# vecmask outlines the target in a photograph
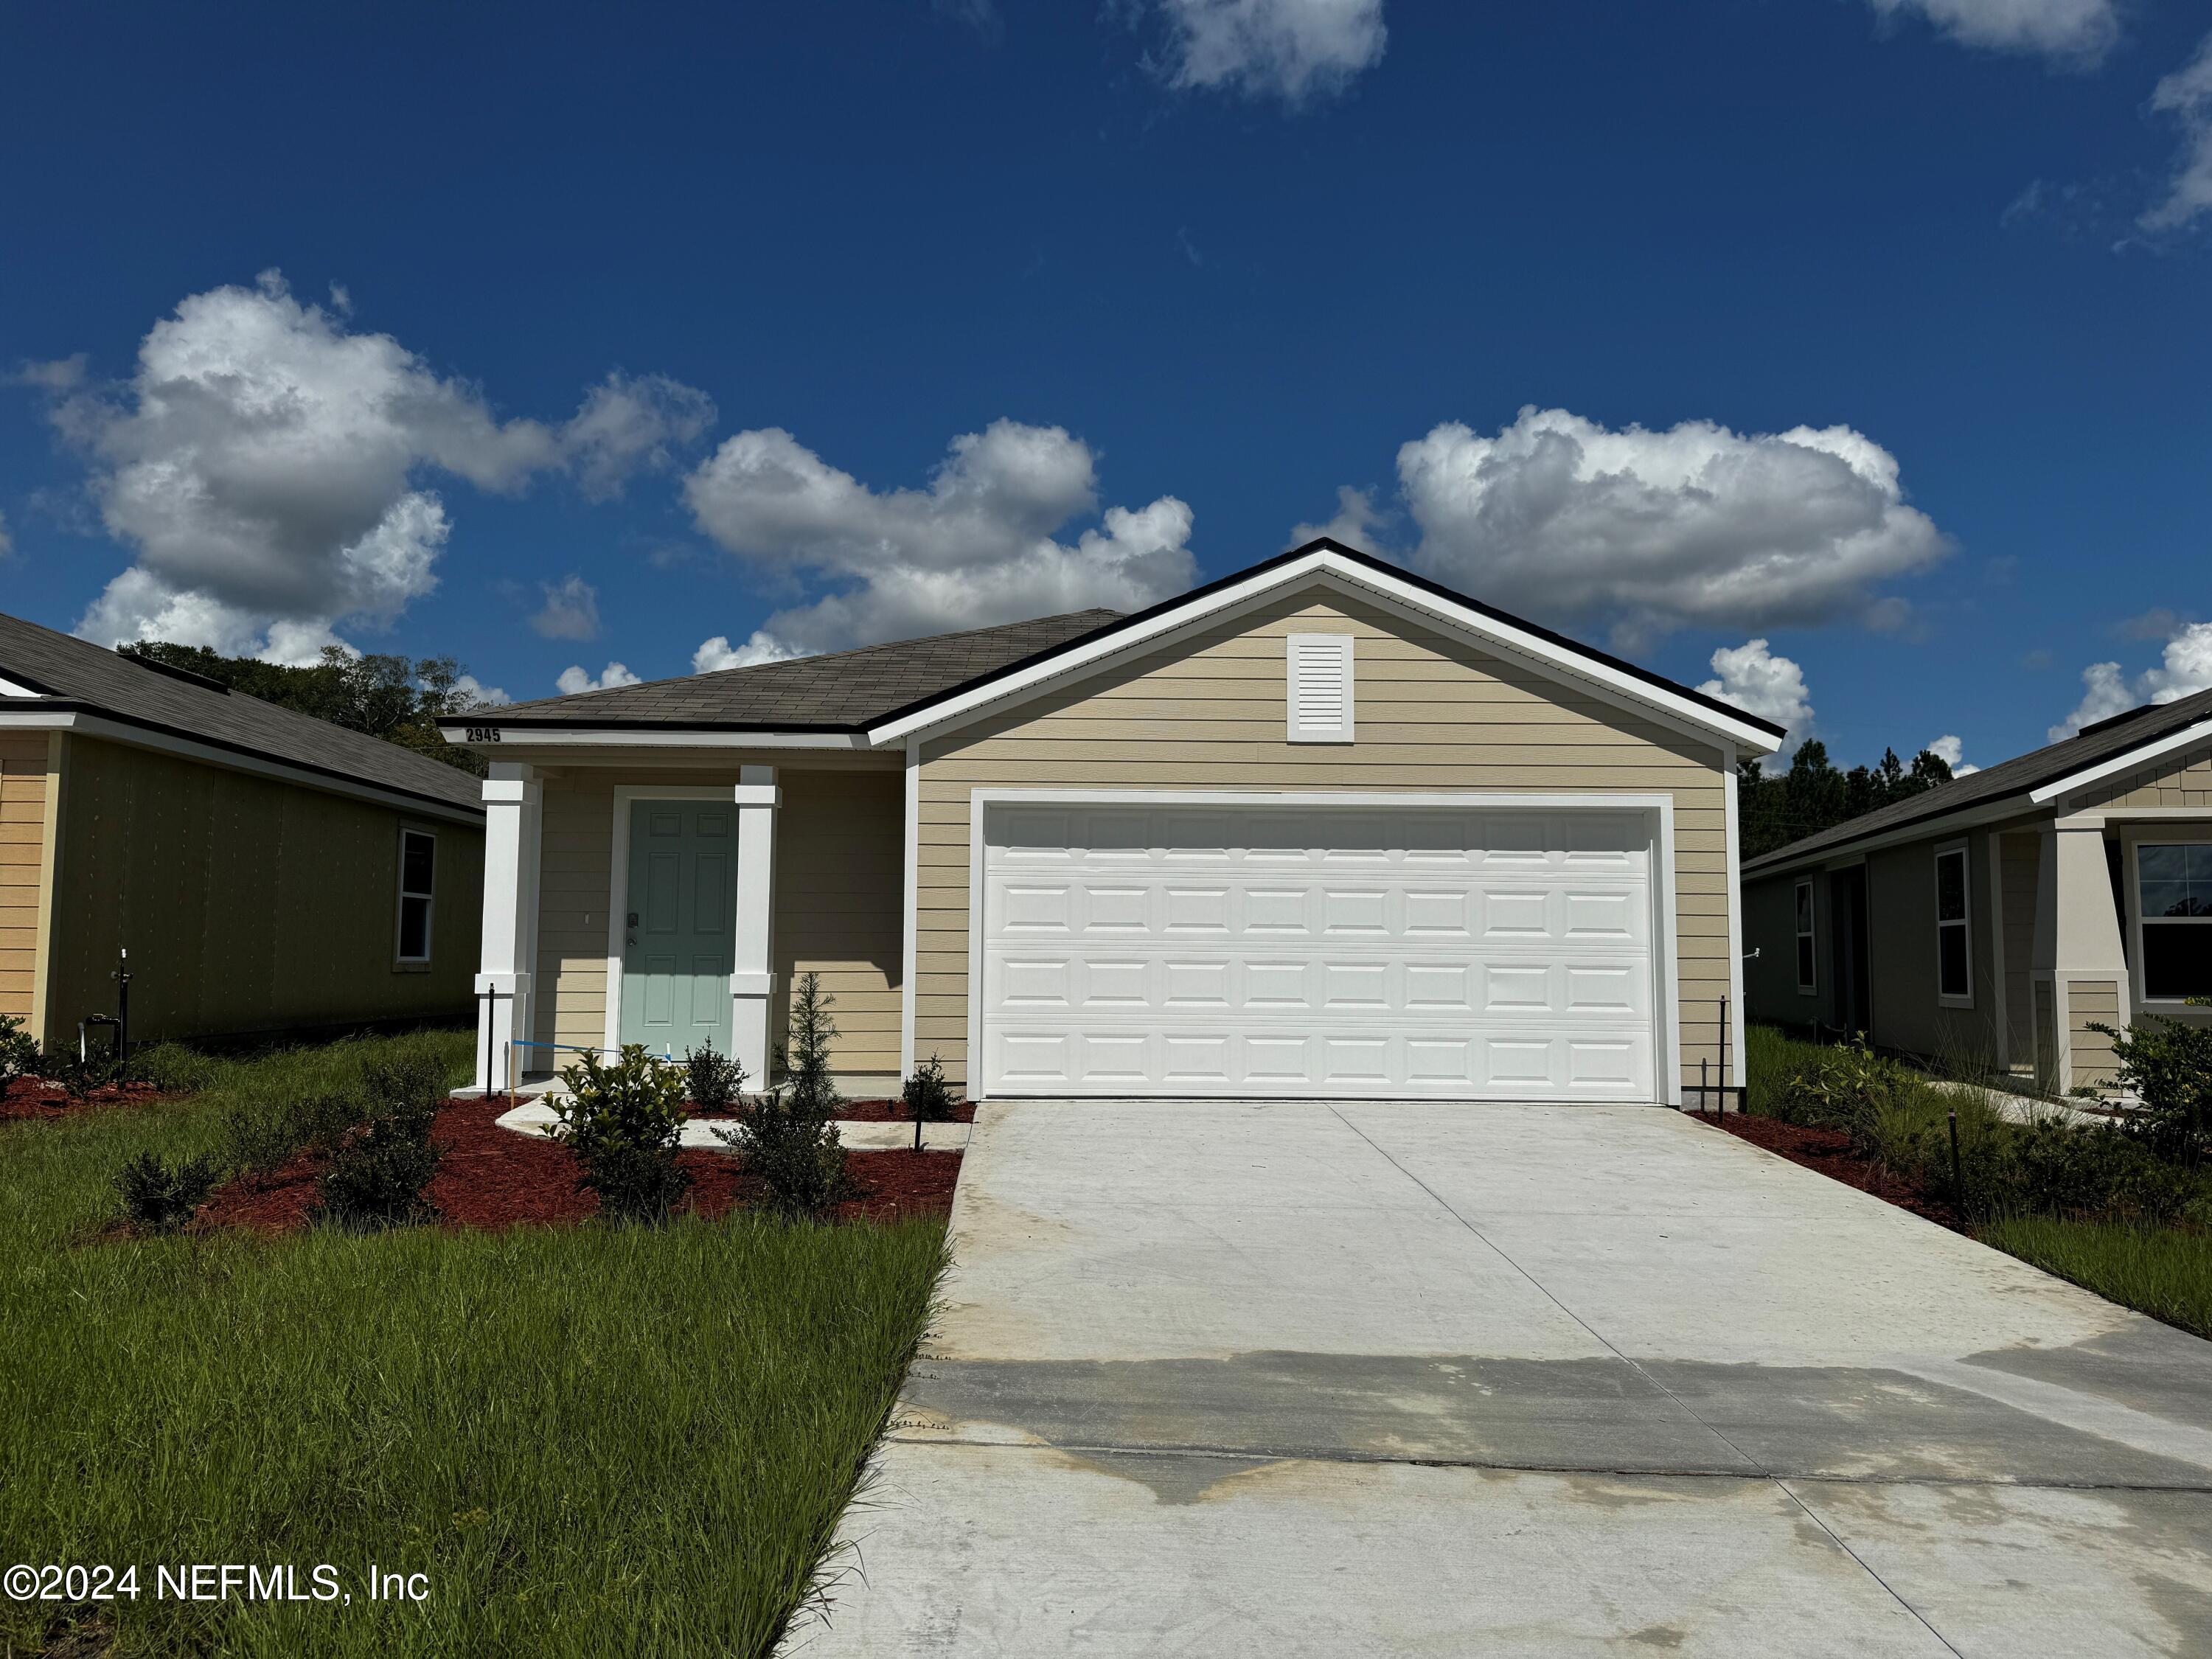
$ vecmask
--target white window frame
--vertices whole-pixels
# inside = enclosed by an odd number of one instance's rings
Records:
[[[1810,959],[1810,974],[1798,972],[1797,988],[1800,996],[1816,996],[1819,993],[1817,898],[1812,878],[1796,880],[1793,889],[1793,926],[1795,940],[1798,945],[1811,940],[1813,946],[1808,959],[1802,951],[1793,951],[1793,969],[1799,968],[1805,960]]]
[[[1285,637],[1286,739],[1291,743],[1351,744],[1355,740],[1355,653],[1353,635],[1340,634],[1293,633]],[[1333,649],[1340,657],[1342,691],[1342,719],[1340,724],[1326,726],[1301,725],[1298,718],[1301,650],[1317,653]]]
[[[411,825],[402,825],[398,833],[398,854],[396,874],[394,963],[403,968],[423,968],[432,963],[434,946],[435,902],[439,859],[436,831]],[[428,892],[414,892],[406,888],[408,839],[417,836],[431,842],[432,883]],[[407,901],[412,897],[424,900],[423,949],[420,956],[406,955],[404,949],[404,920]]]
[[[1972,860],[1968,841],[1959,840],[1940,844],[1935,851],[1934,873],[1936,982],[1938,1005],[1945,1008],[1973,1008],[1974,956],[1972,933],[1973,906]],[[1958,928],[1963,935],[1966,988],[1962,994],[1947,993],[1943,987],[1942,945],[1945,929]],[[1962,915],[1948,921],[1942,916],[1942,863],[1954,855],[1961,860],[1960,889]]]
[[[2212,823],[2175,823],[2134,826],[2124,832],[2124,896],[2130,945],[2130,976],[2135,1005],[2196,1023],[2205,1011],[2191,1007],[2184,998],[2154,998],[2148,994],[2145,963],[2139,858],[2140,846],[2203,845],[2212,842]],[[2212,919],[2174,919],[2154,925],[2212,926]]]

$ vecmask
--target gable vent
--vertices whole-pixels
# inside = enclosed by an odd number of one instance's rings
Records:
[[[1353,636],[1340,635],[1292,635],[1288,637],[1288,741],[1352,743],[1354,732]]]

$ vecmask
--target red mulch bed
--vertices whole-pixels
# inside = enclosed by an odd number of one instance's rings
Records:
[[[840,1121],[909,1121],[902,1104],[896,1100],[878,1099],[843,1102],[836,1114]],[[949,1121],[970,1124],[974,1120],[975,1103],[964,1101],[954,1106]],[[725,1121],[734,1117],[733,1112],[726,1109],[703,1111],[688,1107],[690,1115],[705,1121]]]
[[[106,1085],[93,1091],[82,1103],[70,1097],[60,1085],[33,1079],[17,1079],[0,1086],[0,1122],[53,1119],[76,1112],[112,1105],[150,1103],[167,1097],[149,1083],[136,1082]]]
[[[580,1166],[574,1154],[551,1139],[500,1128],[495,1122],[509,1103],[495,1100],[453,1101],[441,1112],[433,1133],[445,1153],[428,1194],[445,1224],[495,1230],[525,1224],[569,1226],[597,1213],[597,1196],[577,1187]],[[833,1212],[839,1221],[949,1213],[962,1160],[957,1152],[851,1153],[848,1166],[860,1191]],[[214,1192],[191,1223],[195,1231],[233,1226],[279,1233],[305,1225],[313,1207],[320,1160],[305,1152],[268,1176],[239,1178]],[[678,1156],[694,1178],[688,1206],[709,1219],[757,1203],[759,1183],[742,1176],[735,1157],[706,1150],[687,1150]]]
[[[1771,1118],[1734,1112],[1717,1117],[1692,1110],[1686,1116],[1737,1136],[1794,1163],[1852,1187],[1954,1231],[1965,1231],[1949,1199],[1929,1194],[1917,1182],[1904,1178],[1883,1165],[1856,1156],[1850,1152],[1849,1138],[1841,1132],[1788,1124]]]

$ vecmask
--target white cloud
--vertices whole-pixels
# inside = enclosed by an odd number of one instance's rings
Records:
[[[572,574],[559,582],[541,584],[544,604],[530,620],[532,628],[544,637],[584,641],[596,637],[600,627],[597,591],[580,575]]]
[[[2141,216],[2142,227],[2154,231],[2179,229],[2212,210],[2212,35],[2208,35],[2188,65],[2162,78],[2153,91],[2151,107],[2175,118],[2184,131],[2184,144],[2180,160],[2165,199]]]
[[[1814,716],[1801,665],[1791,659],[1772,653],[1767,639],[1756,636],[1740,647],[1717,648],[1709,661],[1717,677],[1698,687],[1704,694],[1726,701],[1750,714],[1788,728],[1789,737],[1783,750],[1766,763],[1771,768],[1779,765],[1812,732]]]
[[[1919,15],[1963,46],[2038,53],[2063,63],[2087,66],[2101,60],[2118,38],[2121,20],[2118,0],[1870,0],[1876,12],[1887,20],[1907,13]]]
[[[42,362],[25,361],[15,373],[5,378],[11,383],[30,386],[50,392],[64,392],[74,389],[84,380],[88,362],[88,354],[80,352],[64,358]]]
[[[2182,627],[2164,645],[2160,665],[2142,672],[2130,684],[2118,661],[2095,663],[2082,671],[2083,697],[2063,723],[2049,727],[2048,738],[2054,743],[2076,734],[2082,727],[2147,703],[2166,703],[2212,688],[2212,623],[2193,623]]]
[[[1682,623],[1760,629],[1855,619],[1881,627],[1895,624],[1904,603],[1873,593],[1876,582],[1929,568],[1948,554],[1950,544],[1927,516],[1905,502],[1895,457],[1846,426],[1745,435],[1710,422],[1686,422],[1661,432],[1633,425],[1613,431],[1565,410],[1526,408],[1493,438],[1449,422],[1401,447],[1396,462],[1405,502],[1421,535],[1410,559],[1423,574],[1506,607],[1558,619],[1607,618],[1627,648]]]
[[[562,672],[556,678],[556,686],[562,695],[571,696],[584,692],[641,684],[641,678],[618,661],[610,661],[599,676],[592,678],[581,665],[572,665]]]
[[[507,706],[514,701],[502,688],[484,685],[472,675],[462,674],[455,683],[454,690],[471,707],[482,708]]]
[[[807,653],[1097,606],[1133,611],[1186,590],[1195,579],[1189,507],[1169,495],[1137,510],[1111,507],[1071,544],[1054,538],[1057,531],[1097,507],[1095,453],[1063,428],[1001,421],[956,439],[926,489],[872,489],[775,428],[740,433],[728,440],[686,480],[685,495],[699,527],[725,549],[779,575],[836,585],[823,599],[771,616],[744,651]]]
[[[1157,0],[1169,32],[1168,57],[1163,69],[1170,84],[1183,88],[1227,88],[1249,97],[1276,96],[1294,106],[1313,95],[1341,92],[1358,74],[1381,62],[1388,41],[1381,0]]]
[[[108,532],[136,550],[137,563],[113,580],[77,629],[104,644],[158,635],[232,652],[289,657],[306,636],[330,637],[346,621],[383,626],[436,586],[434,564],[452,530],[443,500],[422,475],[442,471],[491,491],[515,492],[541,472],[573,469],[586,494],[612,491],[627,471],[664,462],[669,445],[702,429],[710,405],[670,381],[609,377],[565,425],[497,418],[475,386],[441,376],[389,335],[350,331],[342,313],[295,300],[279,273],[265,272],[253,288],[227,287],[190,296],[144,337],[133,377],[118,387],[83,387],[80,372],[44,374],[57,428],[89,458],[89,490]]]
[[[1968,776],[1982,769],[1963,762],[1963,740],[1956,735],[1947,734],[1937,738],[1926,745],[1927,750],[1946,763],[1954,778]]]
[[[787,659],[807,653],[788,647],[763,631],[756,630],[744,645],[732,647],[726,635],[714,635],[703,641],[693,653],[692,665],[695,674],[753,666]]]
[[[13,553],[14,548],[12,538],[8,530],[4,514],[0,514],[0,559],[4,559]]]
[[[1324,536],[1360,551],[1373,552],[1381,545],[1381,534],[1385,515],[1376,508],[1371,493],[1346,485],[1338,487],[1338,512],[1324,523],[1301,523],[1293,528],[1288,545],[1295,547]]]

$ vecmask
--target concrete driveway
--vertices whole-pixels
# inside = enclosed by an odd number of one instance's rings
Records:
[[[805,1655],[1249,1655],[1686,1653],[2021,1656],[2212,1653],[2212,1348],[1668,1110],[1637,1108],[1093,1103],[988,1105],[978,1116],[953,1219],[957,1266],[869,1492],[844,1519],[845,1564],[827,1619],[796,1629],[787,1650]]]

